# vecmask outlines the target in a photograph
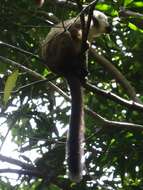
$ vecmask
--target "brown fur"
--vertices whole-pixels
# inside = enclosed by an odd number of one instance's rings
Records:
[[[65,77],[67,79],[70,89],[72,101],[70,124],[68,135],[67,146],[67,159],[69,172],[69,176],[73,181],[78,182],[82,179],[82,173],[84,166],[83,160],[84,152],[83,142],[84,140],[84,120],[83,99],[81,83],[81,79],[84,79],[86,73],[83,62],[84,61],[81,57],[81,48],[82,36],[80,18],[75,21],[75,17],[74,19],[68,20],[55,26],[55,27],[51,29],[46,38],[42,46],[42,52],[45,59],[50,70],[55,73]],[[89,33],[89,38],[91,39],[93,35],[94,37],[98,36],[102,33],[107,32],[106,30],[109,26],[107,21],[107,17],[101,12],[95,11],[95,14],[97,18],[96,22],[102,18],[102,26],[97,22],[95,28],[95,23],[92,21]],[[87,17],[86,20],[87,22]]]
[[[72,101],[70,124],[68,135],[67,146],[67,160],[68,164],[69,176],[73,181],[80,181],[82,178],[83,165],[82,161],[82,157],[84,153],[83,148],[82,142],[84,138],[84,118],[82,98],[82,91],[80,81],[78,77],[81,73],[80,48],[81,50],[81,35],[79,25],[76,25],[76,27],[71,27],[67,32],[64,28],[60,28],[61,24],[55,28],[51,29],[51,30],[46,39],[43,45],[43,51],[44,57],[50,70],[55,73],[64,76],[67,80],[70,88]],[[65,27],[69,26],[68,20]],[[59,47],[60,44],[60,49]]]

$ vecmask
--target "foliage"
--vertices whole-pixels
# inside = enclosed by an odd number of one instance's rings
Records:
[[[104,36],[97,38],[94,44],[98,53],[105,57],[120,71],[123,77],[119,80],[118,75],[112,71],[106,66],[99,64],[92,54],[89,54],[89,82],[107,92],[104,96],[98,93],[89,92],[89,90],[85,88],[85,105],[103,117],[108,118],[111,127],[106,126],[107,123],[102,122],[91,114],[85,113],[86,133],[86,153],[87,151],[86,167],[87,173],[81,183],[75,184],[65,177],[66,170],[65,157],[65,145],[66,137],[65,133],[68,123],[70,104],[66,97],[60,93],[60,89],[69,94],[65,80],[61,78],[51,80],[51,75],[49,70],[45,66],[40,58],[40,45],[54,22],[64,20],[76,16],[79,12],[76,1],[59,2],[55,0],[46,0],[42,8],[36,6],[35,1],[21,0],[4,0],[0,2],[1,11],[0,16],[0,91],[1,95],[0,100],[1,105],[0,110],[0,117],[1,129],[4,125],[8,134],[12,133],[12,141],[18,145],[17,152],[24,161],[20,163],[18,160],[4,159],[6,161],[21,167],[21,170],[5,170],[0,169],[0,173],[18,173],[18,179],[15,189],[20,190],[24,190],[31,189],[35,190],[88,189],[96,189],[139,190],[143,189],[143,129],[134,123],[143,125],[142,108],[136,109],[142,106],[143,98],[143,67],[142,63],[143,35],[143,2],[138,0],[108,0],[98,1],[96,8],[104,12],[109,16],[112,23],[113,30],[110,36]],[[112,98],[108,98],[111,92],[127,100],[134,100],[139,103],[133,107],[126,104],[122,101],[118,101]],[[6,190],[13,189],[12,184],[10,186],[9,180],[1,177],[0,188]],[[133,90],[138,95],[133,98],[133,94],[129,92],[125,85],[128,80]],[[2,149],[8,135],[1,133],[0,137]],[[26,153],[33,151],[35,155],[34,159],[28,157]],[[9,95],[3,90],[7,88],[7,85],[11,85]],[[55,89],[51,84],[44,80],[45,77],[57,86]],[[113,125],[112,120],[121,122],[121,129],[118,124]],[[86,0],[83,4],[88,4],[92,1]],[[127,124],[122,126],[122,122],[128,122]],[[0,160],[4,161],[1,156],[0,154]],[[129,127],[128,123],[134,125]]]

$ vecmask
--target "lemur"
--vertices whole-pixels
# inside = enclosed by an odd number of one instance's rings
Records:
[[[60,23],[51,29],[43,43],[42,47],[42,51],[43,57],[46,61],[48,68],[53,72],[64,77],[68,82],[71,94],[71,112],[70,123],[67,140],[67,151],[66,151],[69,175],[70,179],[76,182],[81,181],[83,173],[84,165],[83,157],[84,155],[84,121],[83,95],[82,88],[82,81],[86,74],[85,69],[81,61],[81,54],[82,32],[82,26],[79,18],[77,19],[73,18]],[[108,33],[111,31],[111,27],[109,23],[106,15],[100,11],[94,10],[90,25],[88,37],[88,41],[91,42],[95,37],[99,36],[104,33]],[[87,24],[88,16],[85,16],[85,24]]]

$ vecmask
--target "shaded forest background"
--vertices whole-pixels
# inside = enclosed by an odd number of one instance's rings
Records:
[[[89,61],[88,65],[89,71],[88,83],[85,86],[85,90],[84,103],[85,101],[86,145],[85,149],[86,155],[86,173],[82,181],[78,184],[72,183],[66,176],[65,152],[66,132],[68,126],[70,110],[70,100],[69,92],[66,81],[62,78],[58,78],[52,74],[45,66],[41,56],[40,49],[41,43],[55,23],[77,16],[81,11],[76,0],[64,1],[52,0],[46,0],[42,7],[37,6],[36,1],[22,0],[2,0],[0,4],[1,9],[0,14],[0,121],[0,161],[5,167],[0,169],[0,189],[9,190],[61,190],[76,189],[99,190],[143,190],[143,72],[143,2],[135,0],[104,0],[96,2],[96,9],[102,11],[107,14],[112,25],[113,30],[111,34],[97,38],[89,52]],[[17,147],[16,151],[19,157],[7,157],[3,150],[6,141],[10,134],[12,135],[12,142],[16,143]],[[11,179],[7,177],[7,173],[16,173],[17,177],[14,183],[14,188]],[[89,5],[92,1],[84,0],[81,6]],[[6,162],[12,164],[7,167]],[[30,151],[31,157],[27,156]],[[18,167],[14,169],[13,165]]]

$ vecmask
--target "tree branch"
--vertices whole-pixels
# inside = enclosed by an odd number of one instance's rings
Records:
[[[143,14],[142,14],[138,12],[133,11],[125,9],[125,7],[120,7],[119,16],[122,17],[137,17],[142,19],[143,18]]]
[[[15,169],[5,168],[7,169],[0,169],[0,173],[15,173],[19,175],[27,175],[33,177],[33,176],[38,177],[45,178],[46,176],[41,172],[37,170],[29,170]]]
[[[35,169],[35,167],[33,165],[25,163],[16,159],[11,158],[6,156],[4,156],[0,154],[0,159],[2,162],[6,162],[14,165],[22,167],[24,169],[29,169],[27,170]]]
[[[104,128],[113,127],[123,129],[130,129],[132,131],[136,130],[143,131],[143,125],[136,124],[134,123],[122,122],[112,121],[105,118],[93,111],[89,108],[86,108],[86,110],[91,116],[95,118],[95,121],[96,119],[98,124],[97,128],[99,126],[100,128],[100,126]]]
[[[12,45],[4,42],[2,41],[0,41],[0,46],[8,47],[9,48],[17,51],[25,54],[40,61],[44,66],[47,66],[44,59],[40,58],[39,56],[25,50],[18,47]]]
[[[14,94],[18,93],[23,90],[32,86],[42,83],[42,84],[46,82],[49,82],[58,78],[58,76],[50,76],[52,75],[48,76],[48,78],[42,80],[38,80],[25,85],[21,86],[15,90],[14,90],[10,93]],[[3,95],[5,93],[2,91],[0,91],[0,95]]]
[[[5,162],[18,166],[19,166],[23,169],[10,169],[8,168],[4,169],[0,169],[0,173],[16,173],[20,175],[28,175],[32,177],[34,176],[48,179],[49,177],[49,181],[55,174],[55,172],[53,171],[39,170],[38,167],[34,167],[33,165],[22,162],[16,159],[11,158],[6,156],[4,156],[0,154],[0,161]]]
[[[6,63],[11,65],[15,67],[21,69],[19,70],[25,71],[30,74],[35,78],[38,80],[45,80],[47,79],[35,71],[32,70],[16,62],[2,56],[0,56],[0,60],[4,61],[2,62],[6,62]],[[49,82],[51,81],[47,82],[49,86],[60,94],[68,100],[69,100],[69,96],[59,88],[51,82]]]
[[[12,65],[14,67],[19,68],[19,69],[24,71],[28,73],[38,79],[44,79],[42,80],[46,79],[43,77],[38,73],[20,64],[14,61],[2,56],[0,56],[0,60],[1,60],[6,63]]]
[[[130,96],[132,100],[137,102],[139,103],[140,101],[136,95],[136,91],[135,91],[134,87],[132,87],[128,80],[125,77],[113,64],[102,55],[102,56],[97,53],[95,49],[91,48],[90,47],[90,51],[94,57],[96,61],[108,70],[115,78],[124,88],[129,96],[129,98]]]
[[[39,79],[45,80],[46,78],[41,75],[38,73],[24,66],[19,64],[19,63],[16,62],[1,56],[0,55],[0,59],[7,63],[19,68],[22,70],[26,71],[27,72],[36,78]],[[55,90],[60,94],[67,100],[70,101],[70,99],[68,95],[55,85],[51,82],[48,82],[48,85]],[[127,103],[126,101],[127,100],[122,99],[115,95],[113,96],[112,95],[112,99],[114,97],[114,101],[116,98],[116,101],[124,103],[124,104],[129,106],[129,104],[127,104],[130,103],[131,104],[131,102],[130,102]],[[140,109],[142,112],[142,105],[137,103],[133,102],[132,106],[135,108],[139,109],[138,110]],[[95,90],[95,88],[93,88],[93,85],[92,87],[92,91],[93,89]],[[111,98],[111,94],[110,92],[110,96]],[[88,109],[88,113],[90,112]],[[106,95],[107,93],[104,92]],[[122,100],[123,100],[125,101],[121,101]],[[88,85],[87,87],[89,87]],[[103,94],[103,90],[102,93]],[[90,87],[91,89],[91,86]],[[101,94],[101,91],[100,92]],[[109,98],[109,95],[108,96]],[[125,125],[124,126],[125,128]]]
[[[143,104],[138,103],[131,100],[130,101],[123,98],[111,92],[107,91],[104,90],[97,87],[96,86],[89,83],[85,83],[87,84],[84,84],[85,89],[89,91],[97,94],[110,99],[111,100],[116,102],[129,108],[130,109],[143,112]]]

